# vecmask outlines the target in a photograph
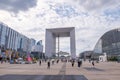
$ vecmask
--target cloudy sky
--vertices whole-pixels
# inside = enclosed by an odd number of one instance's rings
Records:
[[[29,38],[33,38],[37,40],[43,40],[43,44],[45,44],[45,32],[46,28],[71,27],[75,27],[76,31],[76,52],[77,54],[86,50],[90,50],[94,49],[94,47],[98,39],[106,32],[112,29],[119,28],[120,26],[120,0],[0,0],[0,21],[6,24],[10,27],[19,32],[29,37]],[[61,39],[60,50],[69,52],[70,51],[69,38],[63,38]]]

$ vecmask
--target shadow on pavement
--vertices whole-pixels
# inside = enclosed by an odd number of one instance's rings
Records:
[[[0,80],[89,80],[83,75],[13,75],[9,74],[11,75],[4,75],[0,76]]]
[[[105,70],[101,69],[93,67],[89,68],[91,67],[85,67],[83,68],[89,71],[103,71]]]

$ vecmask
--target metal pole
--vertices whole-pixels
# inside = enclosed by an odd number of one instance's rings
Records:
[[[59,34],[58,36],[58,59],[59,57]]]

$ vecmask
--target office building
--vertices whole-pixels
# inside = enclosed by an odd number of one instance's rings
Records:
[[[94,49],[94,52],[97,53],[106,53],[108,55],[120,55],[120,29],[113,29],[115,30],[111,30],[107,32],[102,36],[101,37],[98,41]]]
[[[32,47],[32,52],[43,52],[43,47],[42,40],[41,40],[37,42],[37,44]]]
[[[1,48],[15,50],[15,51],[19,51],[30,52],[30,50],[33,48],[31,47],[35,45],[35,40],[34,39],[30,39],[24,35],[20,34],[20,33],[12,29],[8,26],[3,23],[0,23],[0,44]]]

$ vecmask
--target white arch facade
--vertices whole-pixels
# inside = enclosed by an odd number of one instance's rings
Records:
[[[70,48],[71,56],[72,58],[76,58],[76,47],[75,42],[76,44],[75,39],[75,28],[74,27],[71,27],[67,28],[60,28],[46,29],[46,33],[45,46],[45,55],[48,57],[50,57],[56,53],[56,37],[59,37],[57,36],[62,37],[70,37]]]

